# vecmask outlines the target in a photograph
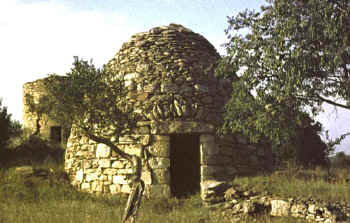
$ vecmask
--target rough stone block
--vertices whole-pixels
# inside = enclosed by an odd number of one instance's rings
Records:
[[[91,183],[91,190],[95,192],[103,192],[103,183],[101,182],[95,181]]]
[[[206,155],[201,156],[201,164],[208,165],[226,165],[231,163],[232,161],[231,157],[227,156],[217,155]]]
[[[101,159],[103,160],[99,160],[99,167],[106,168],[112,167],[111,166],[111,160],[107,159]]]
[[[88,169],[92,167],[92,161],[90,160],[83,160],[83,165],[82,165],[85,171],[85,169]]]
[[[138,73],[129,73],[124,75],[124,80],[131,80],[139,77],[141,75]]]
[[[307,215],[308,210],[306,205],[304,204],[293,204],[291,207],[291,215],[294,217],[302,217],[306,215]]]
[[[155,182],[155,184],[170,184],[170,173],[168,169],[154,169],[153,172],[153,178]]]
[[[236,172],[236,168],[235,167],[227,166],[222,166],[206,165],[202,165],[201,168],[201,179],[202,181],[214,179],[219,180],[228,180],[233,179]]]
[[[97,145],[96,153],[96,157],[99,158],[106,158],[110,157],[111,153],[111,151],[110,147],[106,146],[108,145],[102,144],[101,143]]]
[[[115,184],[113,184],[109,186],[110,192],[112,194],[116,194],[121,192],[121,185]]]
[[[93,172],[94,173],[87,173],[86,176],[85,180],[88,182],[94,181],[98,179],[98,177],[97,173]]]
[[[110,193],[110,188],[109,187],[110,183],[108,182],[104,182],[103,189],[103,193],[107,193],[106,194]]]
[[[152,155],[159,157],[166,157],[166,158],[170,156],[170,141],[168,140],[155,141],[155,142],[149,146],[148,150],[151,154]],[[167,137],[168,139],[170,138],[168,137]]]
[[[76,172],[75,181],[82,182],[84,178],[84,174],[83,170],[79,170]]]
[[[219,153],[222,155],[227,156],[231,156],[235,154],[235,152],[234,154],[235,148],[233,148],[237,146],[234,145],[230,145],[232,146],[220,146]]]
[[[206,181],[202,181],[200,185],[201,187],[201,196],[203,200],[207,200],[207,198],[214,196],[222,195],[223,198],[224,196],[225,191],[231,186],[225,181],[209,180],[204,180]]]
[[[142,151],[142,146],[138,144],[134,145],[129,145],[125,147],[124,151],[127,153],[131,155],[135,155],[139,157],[141,157],[143,150]]]
[[[74,160],[72,159],[66,159],[65,162],[65,168],[66,170],[70,170],[72,168]]]
[[[120,174],[133,174],[134,172],[132,168],[126,168],[124,169],[118,169],[117,173]]]
[[[88,169],[83,172],[87,173],[85,174],[94,173],[98,170],[96,169]]]
[[[145,135],[140,141],[143,146],[146,146],[150,144],[151,140],[151,136],[149,135]]]
[[[125,164],[121,161],[117,160],[119,161],[113,161],[112,164],[112,168],[114,168],[121,169],[125,167]]]
[[[166,198],[171,196],[171,190],[169,185],[164,184],[162,185],[152,185],[150,186],[149,197],[152,198],[159,198],[164,197]]]
[[[100,175],[98,178],[98,179],[100,182],[107,181],[108,178],[107,175]]]
[[[168,158],[156,157],[154,157],[148,160],[149,163],[151,168],[153,169],[164,168],[169,168],[170,166],[170,159]]]
[[[78,151],[76,154],[77,157],[87,157],[89,154],[89,152],[87,151]]]
[[[149,126],[142,126],[138,127],[135,131],[137,134],[148,135],[150,134],[150,130]]]
[[[260,163],[258,158],[255,154],[251,154],[249,158],[249,162],[250,166],[254,167],[258,167]]]
[[[215,155],[219,154],[219,150],[217,145],[214,140],[214,136],[212,135],[201,135],[200,138],[200,151],[202,156],[211,155]]]
[[[170,141],[170,136],[168,135],[153,135],[154,141]]]
[[[249,142],[249,140],[247,139],[248,138],[241,135],[236,135],[236,139],[238,143],[243,144],[248,144]]]
[[[87,191],[91,190],[90,189],[90,183],[82,183],[81,185],[81,189]]]
[[[89,146],[87,145],[83,145],[79,148],[82,148],[79,150],[84,151],[89,151]]]
[[[127,181],[126,176],[120,175],[116,175],[118,176],[113,176],[113,184],[121,184],[125,185],[123,184],[128,184],[128,179]]]
[[[108,168],[103,170],[103,174],[109,175],[113,175],[117,174],[117,169],[112,168]]]
[[[272,200],[271,203],[271,216],[288,216],[289,214],[290,207],[290,203],[286,201],[282,200]]]
[[[146,185],[148,185],[152,184],[152,175],[150,171],[142,171],[141,175],[141,179],[143,180]]]
[[[257,148],[257,152],[256,150],[257,155],[262,157],[265,156],[265,149],[263,148]]]
[[[121,191],[122,193],[126,193],[130,194],[132,192],[132,188],[127,184],[125,184],[121,186]]]

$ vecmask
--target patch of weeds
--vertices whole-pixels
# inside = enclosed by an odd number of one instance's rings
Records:
[[[149,207],[152,211],[152,212],[159,215],[166,214],[174,210],[174,209],[178,209],[181,208],[181,207],[184,202],[185,201],[175,198],[158,198],[144,203],[146,209],[146,207]]]

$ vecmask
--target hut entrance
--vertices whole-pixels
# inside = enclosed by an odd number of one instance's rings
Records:
[[[62,127],[60,126],[52,126],[50,132],[50,139],[55,142],[59,142],[60,144],[62,137],[61,138]]]
[[[200,150],[199,135],[177,134],[170,136],[170,165],[171,187],[171,191],[173,196],[179,197],[189,195],[200,191]]]

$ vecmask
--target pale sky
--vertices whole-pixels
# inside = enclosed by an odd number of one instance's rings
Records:
[[[50,73],[64,74],[70,70],[73,60],[73,56],[78,56],[85,59],[92,59],[96,65],[100,66],[112,58],[124,42],[128,40],[134,33],[147,31],[153,27],[174,23],[181,24],[208,39],[222,55],[225,50],[219,46],[227,40],[223,30],[228,27],[227,16],[231,16],[246,8],[257,9],[265,2],[261,0],[146,0],[0,0],[0,62],[1,66],[0,81],[0,95],[3,99],[3,105],[7,106],[14,119],[22,121],[22,85],[26,82],[30,82],[45,77]],[[332,107],[327,106],[325,113],[318,118],[326,129],[330,130],[331,136],[335,137],[350,130],[350,112],[339,109],[337,116]],[[337,151],[344,150],[350,155],[350,137],[342,145],[337,147]]]

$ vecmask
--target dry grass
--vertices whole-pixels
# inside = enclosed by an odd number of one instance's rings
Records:
[[[53,179],[54,184],[45,178],[35,177],[25,177],[16,175],[13,169],[0,171],[0,223],[10,222],[13,223],[28,223],[32,222],[38,223],[43,222],[47,223],[78,222],[91,223],[102,222],[120,222],[126,201],[126,196],[98,197],[77,191],[73,188],[62,178]],[[249,187],[253,187],[257,190],[267,190],[272,193],[287,196],[313,196],[317,199],[334,201],[345,200],[350,200],[350,187],[345,181],[345,177],[349,176],[349,170],[340,170],[335,173],[338,174],[338,182],[329,183],[324,177],[326,174],[323,170],[317,169],[315,170],[304,170],[297,173],[290,170],[286,173],[278,173],[268,176],[246,177],[242,177],[235,179],[234,183]],[[156,223],[173,222],[179,223],[192,222],[196,223],[221,222],[231,222],[218,217],[214,217],[207,208],[202,207],[199,193],[186,199],[180,199],[172,198],[168,199],[148,200],[143,200],[138,216],[138,222],[143,223]],[[240,222],[306,222],[303,220],[291,218],[272,218],[266,215],[251,217],[247,217]],[[55,167],[55,177],[58,177],[62,171],[62,167]]]

